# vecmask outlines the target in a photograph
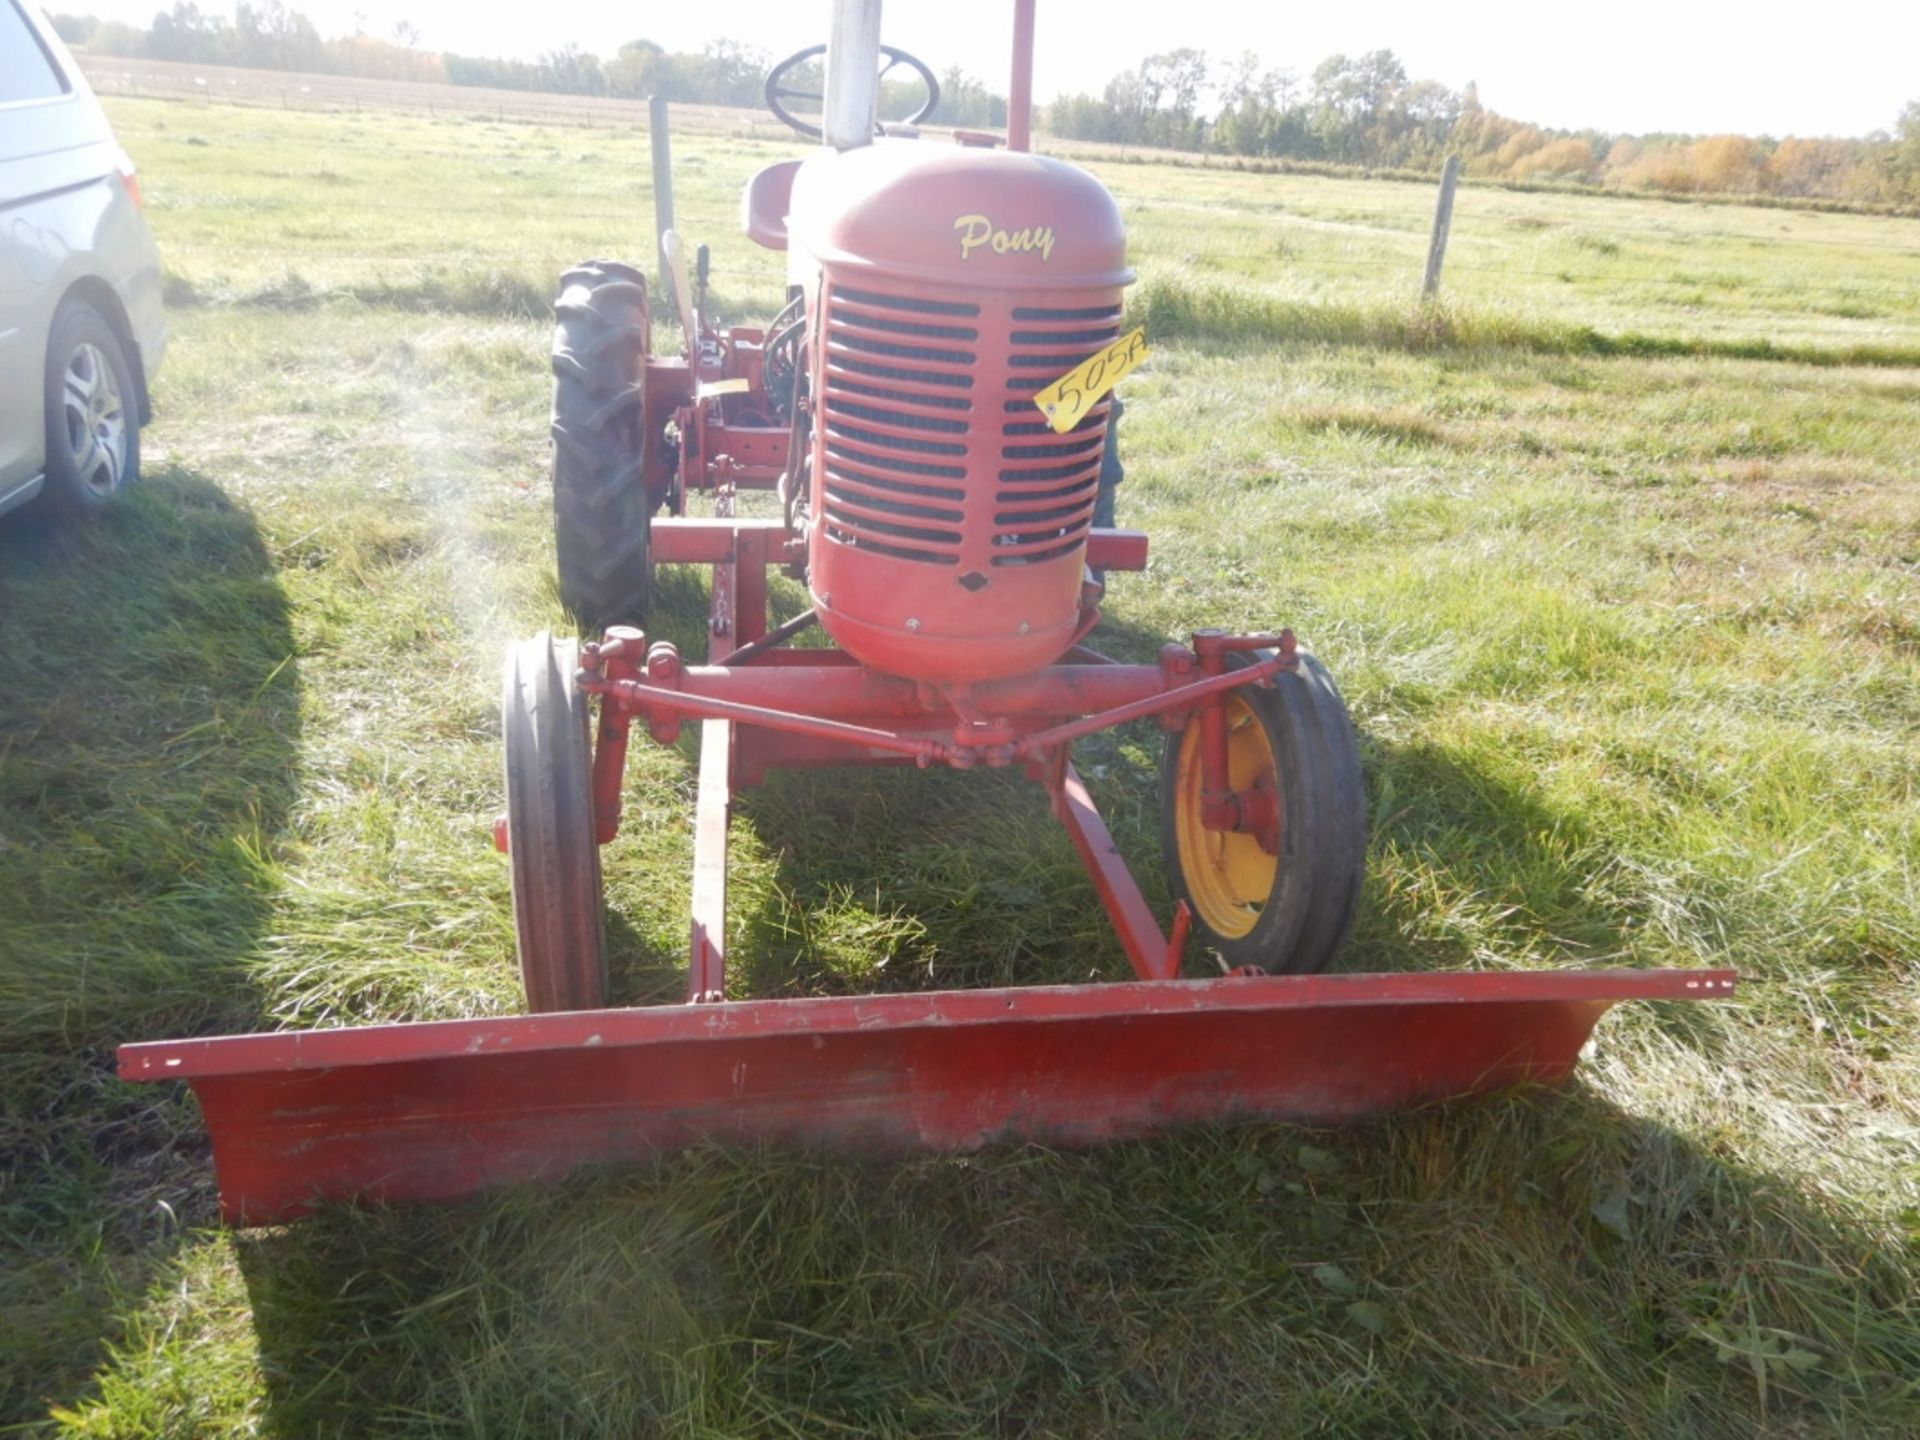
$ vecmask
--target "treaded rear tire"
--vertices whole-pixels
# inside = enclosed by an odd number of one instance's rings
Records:
[[[588,703],[573,681],[579,662],[579,641],[544,632],[511,648],[505,668],[502,707],[509,850],[518,957],[530,1013],[604,1008],[608,987],[601,867],[593,817]]]
[[[617,623],[641,623],[646,618],[649,584],[649,519],[654,507],[644,480],[644,370],[650,342],[645,279],[636,268],[600,259],[573,267],[562,276],[552,353],[554,379],[552,472],[558,577],[562,602],[585,625],[596,628]]]

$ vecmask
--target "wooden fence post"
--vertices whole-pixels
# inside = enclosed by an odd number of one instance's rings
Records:
[[[1423,284],[1423,298],[1431,299],[1437,295],[1449,233],[1454,196],[1460,165],[1459,156],[1448,156],[1444,164],[1434,218]]]

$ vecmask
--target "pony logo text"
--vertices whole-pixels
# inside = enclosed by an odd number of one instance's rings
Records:
[[[1043,262],[1049,259],[1056,238],[1051,227],[1030,227],[1013,230],[997,229],[986,214],[967,214],[954,221],[954,229],[959,232],[961,259],[967,260],[975,249],[985,246],[997,254],[1038,252]]]

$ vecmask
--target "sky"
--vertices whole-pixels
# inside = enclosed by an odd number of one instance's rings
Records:
[[[1556,128],[1633,132],[1859,135],[1892,128],[1905,103],[1920,100],[1920,0],[1716,0],[1606,0],[1602,4],[1520,0],[1371,0],[1290,5],[1214,0],[1039,0],[1035,92],[1042,101],[1061,91],[1095,91],[1145,55],[1187,44],[1226,59],[1251,49],[1266,66],[1307,74],[1327,54],[1391,48],[1412,75],[1458,87],[1477,81],[1483,104],[1506,115]],[[608,4],[584,0],[290,0],[328,34],[388,34],[401,18],[418,26],[424,48],[529,59],[569,42],[603,55],[640,36],[679,51],[727,37],[778,56],[825,38],[828,0],[720,0]],[[938,72],[955,63],[1004,92],[1012,0],[890,0],[882,38],[925,59]],[[45,0],[49,7],[147,24],[159,0]],[[204,10],[226,10],[220,0],[199,0]]]

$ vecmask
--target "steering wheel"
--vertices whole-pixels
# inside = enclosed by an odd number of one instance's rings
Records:
[[[805,99],[825,103],[822,94],[788,89],[783,83],[786,76],[801,65],[825,54],[828,46],[817,44],[796,52],[777,63],[768,73],[764,89],[765,102],[772,114],[801,135],[815,139],[823,138],[822,128],[796,116],[781,103],[784,99]],[[937,80],[930,68],[920,59],[894,47],[882,45],[879,52],[885,61],[879,72],[878,83],[883,85],[888,74],[898,66],[904,65],[918,74],[928,93],[924,104],[902,124],[917,124],[929,117],[937,106],[940,94]],[[876,118],[876,134],[882,130],[881,123]]]

